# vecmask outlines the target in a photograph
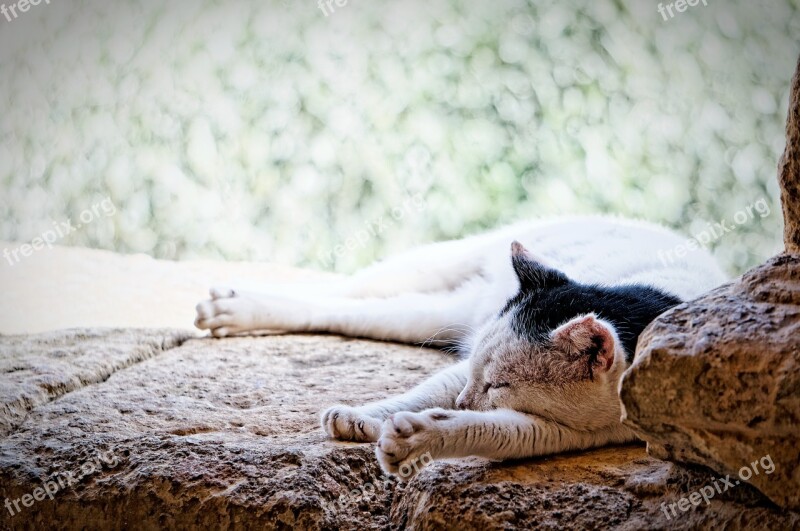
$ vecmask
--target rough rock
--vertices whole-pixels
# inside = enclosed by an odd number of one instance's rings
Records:
[[[748,273],[737,282],[721,287],[701,299],[675,309],[655,321],[641,337],[636,361],[624,380],[621,394],[626,411],[627,421],[648,442],[651,455],[661,458],[703,464],[722,473],[737,476],[741,468],[768,454],[776,465],[773,474],[753,476],[750,481],[780,506],[800,508],[800,452],[797,447],[800,436],[800,258],[784,255]]]
[[[787,116],[786,135],[787,141],[785,150],[779,162],[778,176],[781,189],[781,198],[785,222],[784,237],[787,253],[800,254],[800,60],[799,58],[797,71],[792,82],[790,104]]]
[[[12,516],[5,505],[0,506],[0,529],[228,528],[305,529],[477,528],[490,529],[583,527],[620,529],[709,527],[744,528],[788,528],[800,526],[800,513],[778,510],[753,488],[743,485],[667,518],[668,506],[715,481],[708,471],[656,460],[636,445],[502,464],[473,458],[436,463],[405,485],[385,477],[378,467],[371,445],[329,441],[318,426],[319,411],[326,405],[341,402],[354,404],[404,390],[453,360],[441,352],[377,342],[311,335],[216,339],[186,338],[182,332],[135,330],[80,330],[31,336],[0,337],[3,359],[0,383],[4,407],[0,415],[5,430],[0,441],[0,502],[19,500],[21,510]],[[30,507],[23,507],[23,496],[38,494],[42,501],[27,497]],[[38,487],[54,489],[52,500]]]
[[[696,300],[678,307],[658,318],[640,337],[635,362],[624,378],[621,390],[627,424],[647,441],[650,454],[657,457],[702,465],[735,477],[754,460],[769,455],[775,464],[775,473],[753,475],[749,481],[781,507],[800,509],[800,323],[800,65],[798,61],[798,70],[794,77],[787,123],[787,146],[779,166],[779,181],[785,219],[785,253],[750,271],[739,279]]]
[[[3,374],[2,388],[16,387],[30,394],[33,387],[50,388],[49,381],[19,374],[65,372],[64,379],[78,382],[56,400],[39,400],[21,423],[16,413],[6,423],[17,427],[0,442],[0,497],[16,500],[61,473],[78,472],[98,455],[117,457],[118,463],[88,476],[73,487],[61,488],[52,502],[46,498],[12,517],[4,507],[2,521],[13,527],[44,529],[55,522],[67,528],[113,528],[134,523],[140,528],[249,526],[317,528],[334,526],[339,517],[348,522],[368,509],[375,513],[374,527],[386,526],[379,516],[388,493],[383,483],[379,485],[381,496],[358,503],[355,499],[339,510],[336,498],[380,476],[376,461],[369,447],[332,443],[317,426],[321,406],[348,400],[370,400],[385,395],[388,381],[393,388],[407,387],[449,360],[439,353],[381,343],[311,336],[244,338],[221,341],[191,339],[178,346],[174,334],[129,330],[104,333],[85,331],[63,333],[60,341],[52,335],[2,338],[3,347],[15,360]],[[126,368],[111,360],[139,358]],[[75,343],[80,336],[89,338],[85,343]],[[138,334],[140,346],[130,340]]]

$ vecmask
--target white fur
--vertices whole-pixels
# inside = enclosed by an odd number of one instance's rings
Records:
[[[723,282],[726,278],[707,251],[698,250],[667,264],[660,257],[686,240],[679,235],[654,224],[605,217],[583,217],[521,223],[481,235],[420,247],[360,271],[339,285],[275,286],[212,288],[212,298],[197,305],[197,326],[219,337],[262,330],[315,331],[410,343],[456,342],[468,346],[473,357],[437,374],[407,394],[359,407],[335,406],[323,413],[322,424],[329,436],[346,440],[379,441],[377,455],[384,469],[393,473],[427,453],[433,458],[478,455],[496,459],[525,457],[632,440],[633,434],[620,424],[617,388],[626,364],[619,348],[612,366],[594,381],[562,389],[527,386],[501,392],[483,392],[481,376],[491,370],[495,359],[488,355],[490,339],[504,347],[506,357],[514,355],[513,339],[495,315],[520,287],[509,258],[511,241],[520,240],[537,258],[579,282],[614,285],[643,282],[689,301]],[[466,393],[484,393],[473,411],[455,411],[458,399],[464,406]],[[585,409],[591,403],[599,403],[599,408]]]
[[[697,251],[666,265],[659,259],[659,251],[667,251],[686,241],[680,236],[655,224],[604,217],[585,217],[521,223],[486,234],[423,246],[374,265],[353,275],[341,285],[325,284],[293,287],[275,286],[216,288],[212,290],[212,299],[197,305],[197,325],[219,337],[258,330],[310,331],[331,332],[352,336],[416,343],[439,339],[448,340],[463,338],[484,323],[516,292],[519,285],[509,262],[509,244],[517,239],[549,265],[580,282],[598,282],[607,284],[646,283],[688,300],[720,284],[726,278],[707,252]]]

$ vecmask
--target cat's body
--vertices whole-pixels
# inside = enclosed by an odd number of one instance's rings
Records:
[[[335,439],[378,442],[377,453],[383,467],[391,473],[405,472],[424,455],[436,458],[477,455],[498,459],[526,457],[627,441],[635,437],[620,421],[619,382],[631,359],[639,333],[655,316],[720,284],[725,277],[709,254],[701,249],[667,264],[660,257],[684,241],[680,236],[655,225],[609,218],[587,217],[522,223],[479,236],[421,247],[363,270],[339,284],[213,288],[211,300],[199,303],[197,325],[219,336],[263,330],[316,331],[418,344],[457,344],[468,357],[405,394],[361,407],[335,406],[323,413],[323,428]],[[514,239],[523,242],[530,252],[515,242],[509,259],[509,246]]]

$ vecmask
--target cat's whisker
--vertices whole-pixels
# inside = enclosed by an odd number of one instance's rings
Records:
[[[462,335],[463,338],[474,332],[474,328],[468,324],[458,324],[440,328],[420,344],[420,348],[423,348],[435,341],[438,335],[448,332],[455,332]],[[457,344],[456,345],[460,348],[464,346],[461,344],[462,338],[458,337],[446,341]]]

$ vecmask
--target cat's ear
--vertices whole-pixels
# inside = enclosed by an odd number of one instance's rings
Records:
[[[568,277],[559,271],[551,268],[543,264],[540,259],[535,258],[518,240],[511,243],[511,258],[514,271],[519,280],[521,291],[537,290],[556,287],[567,284],[569,281]]]
[[[616,335],[609,325],[598,319],[593,313],[584,316],[575,318],[555,330],[551,336],[553,344],[559,349],[588,363],[591,370],[608,371],[614,363],[616,344]]]

